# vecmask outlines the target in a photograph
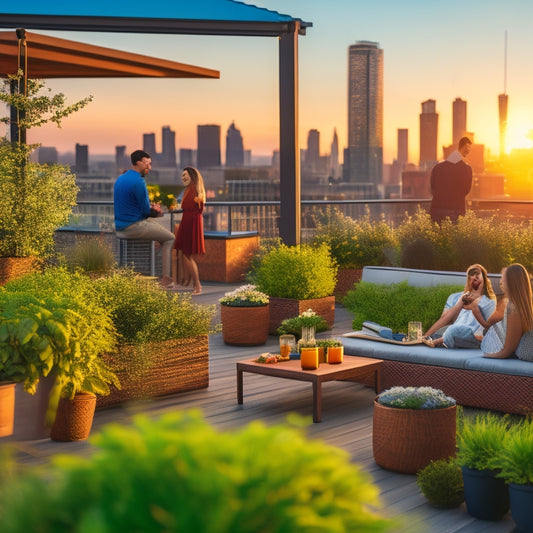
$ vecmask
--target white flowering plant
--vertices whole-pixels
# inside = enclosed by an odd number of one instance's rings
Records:
[[[314,327],[316,332],[327,331],[329,327],[325,319],[311,309],[307,309],[306,311],[302,312],[299,316],[283,320],[277,331],[279,335],[284,334],[294,334],[300,337],[301,333],[302,327]]]
[[[269,296],[258,290],[255,285],[247,284],[249,285],[244,285],[230,292],[225,293],[224,297],[220,298],[219,301],[222,305],[237,307],[250,307],[263,306],[269,304]]]
[[[456,405],[456,401],[452,398],[448,396],[441,390],[430,387],[405,387],[395,386],[379,394],[377,401],[381,404],[392,408],[409,409],[438,409],[450,407]]]

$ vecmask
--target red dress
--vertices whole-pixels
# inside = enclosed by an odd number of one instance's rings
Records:
[[[195,254],[205,254],[205,247],[203,229],[203,212],[204,206],[203,202],[199,204],[193,200],[197,195],[195,187],[191,184],[186,190],[182,200],[181,207],[183,211],[182,218],[178,230],[174,245],[177,250],[181,250],[187,256]]]

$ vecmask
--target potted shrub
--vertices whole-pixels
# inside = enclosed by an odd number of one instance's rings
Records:
[[[441,508],[449,509],[458,507],[464,500],[464,496],[462,472],[454,458],[431,461],[427,466],[417,473],[417,483],[421,491],[431,504]]]
[[[91,456],[66,456],[53,458],[53,469],[25,469],[0,487],[0,511],[3,533],[26,531],[56,531],[59,523],[63,531],[80,531],[84,524],[98,524],[101,531],[142,531],[146,533],[169,531],[250,533],[256,531],[382,532],[394,530],[395,523],[380,516],[379,492],[368,473],[352,462],[344,451],[320,441],[311,441],[300,428],[283,425],[268,426],[257,422],[232,431],[217,431],[203,420],[198,412],[184,411],[153,419],[137,414],[130,425],[116,424],[105,427],[93,440],[99,451]],[[14,467],[9,463],[4,470],[9,472]]]
[[[533,420],[528,418],[510,427],[504,439],[502,452],[494,457],[490,462],[490,466],[497,472],[497,476],[505,481],[508,485],[510,505],[512,517],[519,531],[527,532],[533,530]]]
[[[269,296],[256,289],[255,285],[244,285],[226,294],[219,301],[221,305],[221,316],[223,339],[226,344],[241,346],[252,346],[265,344],[268,338],[269,316]]]
[[[444,459],[455,456],[456,438],[456,403],[454,399],[445,395],[441,390],[428,387],[394,387],[380,393],[374,402],[373,427],[373,434],[372,438],[374,459],[378,465],[389,470],[406,473],[415,473],[429,464],[431,460]]]
[[[316,247],[307,245],[291,246],[282,245],[272,249],[262,256],[253,277],[259,290],[269,295],[270,299],[270,320],[269,333],[274,335],[284,319],[297,316],[302,312],[310,308],[324,318],[330,328],[334,325],[335,301],[333,294],[336,280],[337,266],[331,257],[328,245],[324,244]]]
[[[74,176],[67,167],[60,165],[45,165],[30,162],[30,154],[38,145],[27,145],[24,140],[26,130],[52,121],[59,125],[65,117],[87,105],[91,101],[89,97],[69,106],[65,105],[64,94],[48,95],[44,92],[44,83],[34,80],[27,80],[27,94],[10,93],[11,82],[16,84],[20,79],[20,75],[8,77],[0,91],[0,100],[19,111],[18,125],[20,142],[10,142],[5,138],[0,138],[0,196],[2,200],[0,207],[0,284],[31,271],[36,259],[50,255],[54,246],[53,236],[56,229],[67,222],[73,206],[76,202],[77,188]],[[10,123],[10,117],[3,117],[3,122]]]
[[[496,477],[497,472],[493,468],[495,458],[501,456],[509,428],[509,424],[507,419],[494,413],[489,412],[475,417],[460,417],[457,432],[457,460],[462,469],[464,485],[466,507],[469,514],[479,519],[486,520],[500,520],[509,511],[509,499],[508,490],[503,479]]]
[[[315,333],[325,331],[329,329],[328,323],[312,309],[307,309],[297,316],[283,320],[277,331],[277,335],[292,334],[296,337],[307,341],[315,339]]]
[[[209,383],[208,334],[215,329],[210,325],[216,310],[215,305],[193,304],[189,293],[177,294],[163,290],[155,280],[141,277],[129,269],[116,271],[111,275],[93,281],[94,297],[108,310],[118,335],[119,343],[116,351],[105,356],[106,360],[117,374],[122,385],[121,391],[111,387],[111,395],[97,398],[97,407],[115,405],[127,401],[146,398],[207,387]]]

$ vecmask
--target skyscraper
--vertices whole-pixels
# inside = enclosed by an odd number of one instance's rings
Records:
[[[221,167],[221,162],[220,137],[221,134],[219,125],[197,125],[197,164],[198,168],[215,167]]]
[[[465,136],[467,129],[467,102],[460,98],[456,98],[452,105],[452,109],[453,123],[452,128],[453,130],[452,143],[456,150],[461,137]]]
[[[163,126],[162,129],[162,152],[159,164],[164,167],[169,167],[173,168],[176,167],[176,149],[175,132],[171,130],[169,126]]]
[[[117,171],[126,171],[130,167],[131,163],[130,159],[129,154],[126,154],[126,145],[120,145],[115,147],[115,163]]]
[[[438,117],[436,111],[436,101],[430,99],[421,103],[422,111],[419,116],[420,124],[420,145],[419,166],[421,170],[427,170],[433,167],[437,162]]]
[[[337,133],[335,128],[332,142],[330,150],[330,173],[333,178],[337,178],[339,175],[339,153],[338,138]]]
[[[310,172],[316,172],[319,166],[320,152],[320,134],[318,130],[314,129],[309,130],[307,140],[307,149],[305,155],[305,169]]]
[[[155,160],[157,155],[156,151],[155,138],[155,133],[144,133],[143,136],[143,150],[146,152]]]
[[[83,145],[76,143],[75,150],[75,167],[77,173],[89,173],[88,152],[88,145]]]
[[[348,106],[348,168],[345,174],[350,182],[371,185],[375,195],[382,184],[383,138],[383,50],[379,48],[379,43],[366,41],[359,41],[349,47]]]
[[[243,141],[240,130],[236,128],[235,124],[233,121],[227,130],[226,141],[226,152],[225,167],[242,167],[244,164],[244,154]]]

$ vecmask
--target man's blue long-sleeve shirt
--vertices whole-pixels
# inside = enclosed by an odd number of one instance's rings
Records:
[[[146,218],[150,215],[151,209],[148,193],[145,180],[137,171],[131,169],[117,178],[114,187],[114,209],[115,227],[117,231],[121,231],[132,224]]]

